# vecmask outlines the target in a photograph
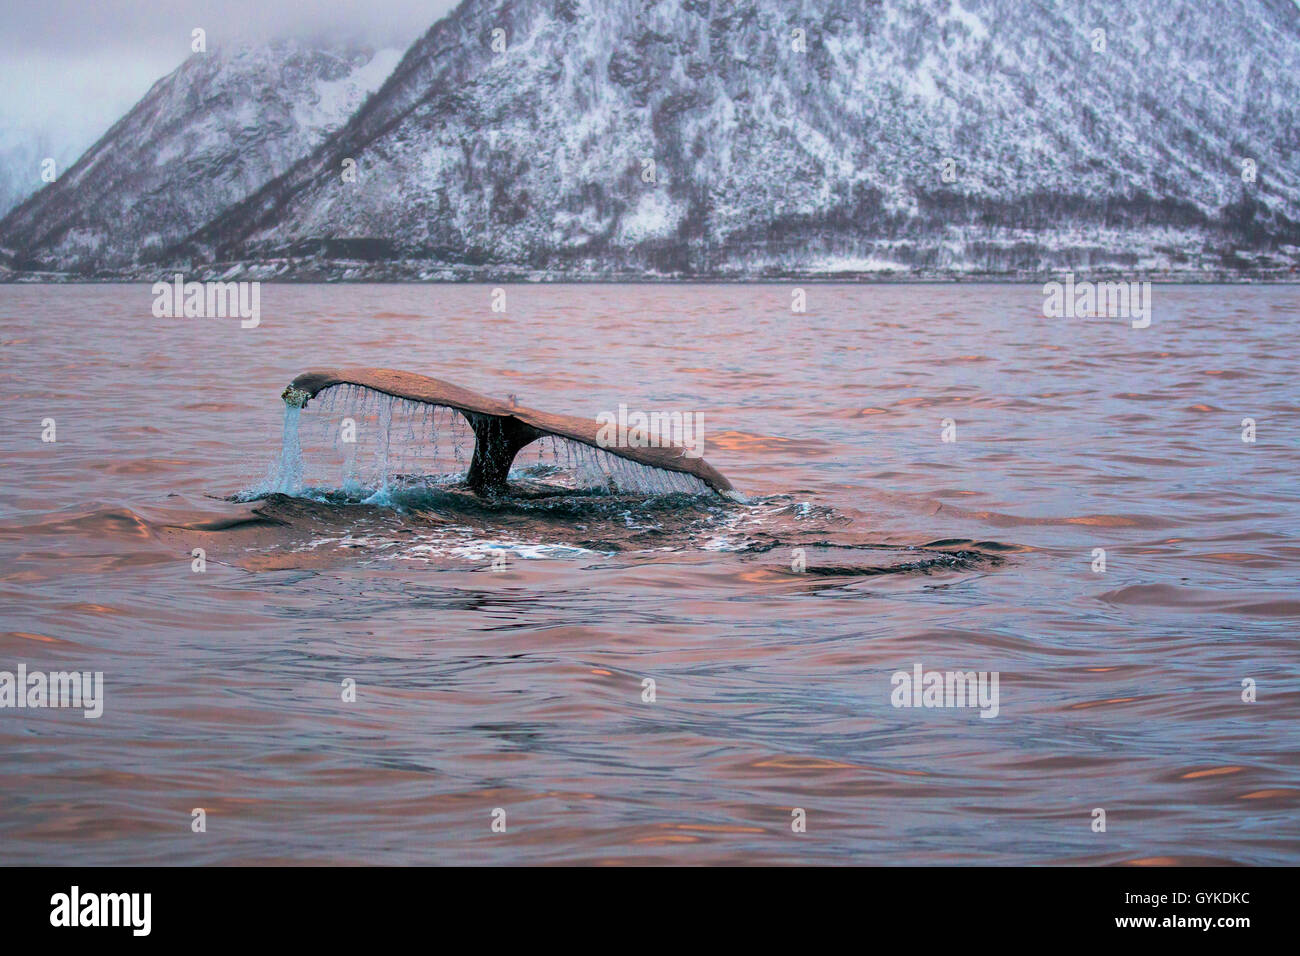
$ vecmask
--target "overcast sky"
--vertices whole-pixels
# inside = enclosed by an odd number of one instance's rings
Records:
[[[202,26],[211,45],[223,37],[237,40],[292,36],[361,39],[378,46],[404,48],[456,5],[456,0],[2,0],[0,39],[0,139],[6,125],[38,131],[60,138],[76,136],[97,138],[148,90],[154,81],[172,70],[189,54],[191,30]]]

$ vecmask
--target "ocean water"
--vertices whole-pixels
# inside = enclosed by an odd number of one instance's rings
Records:
[[[4,481],[0,485],[0,672],[102,671],[103,716],[72,709],[0,708],[0,864],[473,863],[838,863],[901,864],[1300,863],[1299,596],[1300,439],[1296,286],[1155,286],[1149,329],[1118,318],[1045,319],[1038,285],[806,285],[807,313],[792,313],[790,285],[508,285],[505,314],[491,311],[491,288],[472,285],[264,285],[257,329],[233,319],[154,319],[148,285],[0,286]],[[391,367],[433,376],[546,411],[591,417],[626,407],[701,416],[705,457],[745,495],[740,503],[647,485],[570,482],[573,458],[544,442],[517,460],[516,495],[482,501],[456,484],[473,446],[454,416],[363,396],[310,403],[294,426],[302,468],[285,479],[283,387],[303,369],[352,365]],[[998,674],[996,708],[901,706],[894,674],[927,671]],[[347,417],[358,440],[338,440]]]

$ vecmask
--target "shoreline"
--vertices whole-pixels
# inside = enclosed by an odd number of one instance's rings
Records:
[[[755,275],[658,275],[641,272],[601,274],[525,271],[490,271],[438,270],[438,275],[384,274],[356,274],[355,269],[268,272],[265,265],[256,265],[244,269],[204,267],[188,271],[173,269],[152,273],[129,273],[93,276],[46,272],[0,272],[0,285],[128,285],[172,281],[178,272],[188,281],[211,282],[257,281],[272,284],[297,285],[345,284],[368,285],[542,284],[547,285],[785,285],[791,283],[873,285],[955,285],[966,284],[1037,285],[1060,280],[1068,273],[1098,281],[1117,280],[1165,285],[1300,285],[1300,271],[1256,273],[1213,272],[1185,273],[1076,269],[1029,273],[892,273],[872,272],[759,274]]]

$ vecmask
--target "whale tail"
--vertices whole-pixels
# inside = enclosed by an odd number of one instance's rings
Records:
[[[739,499],[730,481],[700,457],[693,457],[682,444],[664,444],[659,436],[642,436],[646,442],[612,444],[601,440],[601,424],[593,420],[542,412],[519,405],[513,395],[504,403],[448,382],[413,373],[380,368],[350,368],[307,371],[297,376],[281,394],[286,404],[302,408],[323,390],[340,385],[356,386],[408,401],[451,408],[465,418],[476,439],[466,479],[467,486],[477,494],[500,494],[508,490],[508,476],[518,451],[545,436],[564,439],[649,468],[689,476],[724,497]]]

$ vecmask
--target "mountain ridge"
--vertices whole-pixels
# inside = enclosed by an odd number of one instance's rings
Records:
[[[348,44],[327,48],[300,41],[277,39],[252,47],[195,53],[171,73],[157,80],[143,97],[54,182],[30,196],[0,220],[0,245],[27,267],[84,274],[127,268],[181,239],[292,165],[293,161],[343,124],[390,69],[395,54]]]
[[[1292,0],[1153,0],[1120,9],[1096,0],[1060,5],[1042,0],[734,0],[609,0],[467,0],[415,41],[383,84],[338,130],[265,183],[135,266],[135,275],[173,266],[207,274],[292,279],[915,277],[1036,276],[1071,269],[1187,278],[1296,277],[1300,260],[1300,13]],[[355,182],[340,175],[345,158],[356,161]]]

